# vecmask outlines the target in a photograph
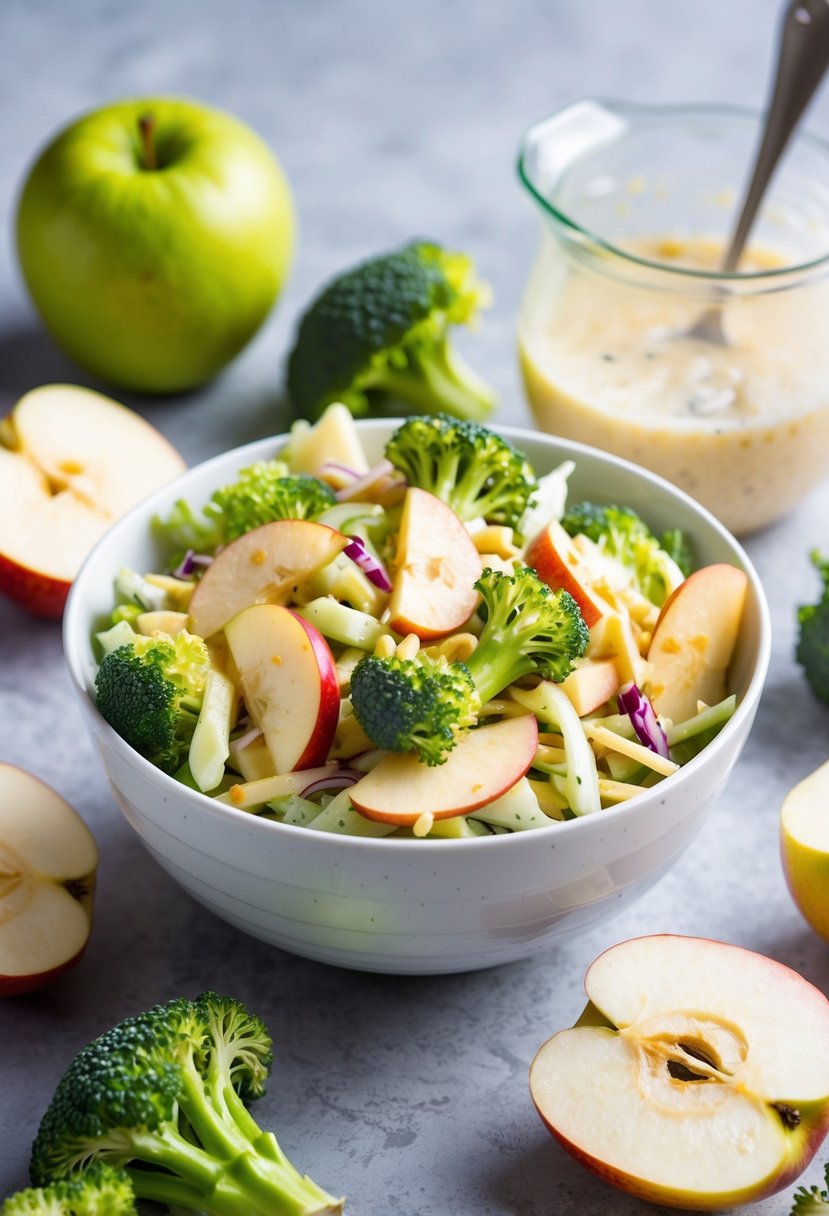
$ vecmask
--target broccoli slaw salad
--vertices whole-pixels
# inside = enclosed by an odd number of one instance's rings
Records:
[[[297,422],[280,456],[244,467],[201,508],[181,499],[154,526],[163,568],[117,571],[112,617],[95,633],[95,699],[101,715],[130,746],[177,781],[241,812],[312,830],[362,837],[466,839],[548,827],[578,817],[609,812],[669,778],[714,738],[735,712],[737,698],[728,692],[728,670],[739,634],[748,580],[742,569],[722,563],[694,568],[692,539],[675,529],[658,535],[628,506],[566,501],[569,460],[541,478],[511,442],[478,423],[440,415],[408,418],[391,434],[382,460],[370,467],[350,411],[335,403],[313,424]]]

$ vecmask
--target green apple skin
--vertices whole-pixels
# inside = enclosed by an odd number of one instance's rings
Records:
[[[58,134],[37,159],[24,185],[17,213],[17,248],[23,276],[44,323],[68,355],[99,378],[123,388],[148,393],[187,391],[211,378],[246,345],[267,316],[288,273],[294,241],[294,212],[287,180],[269,148],[245,124],[222,112],[182,98],[127,99],[82,116]],[[146,168],[139,119],[153,115],[156,169]]]

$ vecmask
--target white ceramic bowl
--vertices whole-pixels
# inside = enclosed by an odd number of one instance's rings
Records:
[[[214,488],[232,481],[240,468],[279,452],[284,436],[247,445],[199,465],[136,507],[107,533],[87,560],[72,589],[64,619],[64,651],[88,724],[123,814],[155,858],[194,898],[240,929],[294,953],[346,967],[389,973],[454,973],[518,959],[599,922],[639,896],[667,870],[699,828],[704,811],[726,779],[743,746],[755,714],[769,659],[771,625],[760,581],[740,546],[705,510],[663,480],[606,453],[532,432],[503,428],[542,474],[569,457],[577,463],[570,481],[571,502],[586,498],[624,504],[642,513],[656,530],[678,525],[692,538],[698,564],[727,561],[747,570],[749,593],[742,633],[732,669],[732,689],[740,697],[737,712],[713,743],[671,778],[628,803],[592,816],[521,833],[452,841],[348,838],[260,819],[185,788],[132,750],[98,714],[93,697],[95,669],[90,637],[97,622],[112,610],[113,576],[122,564],[143,571],[159,567],[159,555],[150,533],[150,519],[184,495],[194,506],[206,502]],[[379,458],[394,422],[370,421],[359,424],[369,458]]]

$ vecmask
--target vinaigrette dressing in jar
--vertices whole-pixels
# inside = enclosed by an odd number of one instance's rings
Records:
[[[749,162],[758,120],[745,112],[708,109],[656,110],[582,103],[531,130],[525,141],[520,173],[545,217],[541,248],[526,291],[519,324],[520,358],[529,401],[540,429],[604,448],[654,470],[704,503],[732,530],[742,534],[764,526],[788,510],[829,472],[829,149],[803,136],[784,166],[737,274],[718,274],[737,195],[735,178]],[[712,305],[721,309],[726,345],[689,337],[687,332]]]

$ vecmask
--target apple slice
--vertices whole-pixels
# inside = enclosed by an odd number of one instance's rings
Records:
[[[694,572],[675,590],[662,607],[654,629],[647,656],[651,669],[651,700],[658,713],[675,722],[685,721],[696,713],[698,700],[713,706],[727,696],[726,676],[738,635],[746,596],[748,580],[745,572],[728,564],[719,563],[704,567]]]
[[[0,427],[0,590],[38,616],[60,617],[72,581],[87,553],[115,520],[150,492],[185,471],[185,463],[165,438],[139,415],[96,392],[70,385],[47,385],[25,394]]]
[[[55,791],[27,771],[6,763],[0,763],[0,996],[22,994],[44,986],[79,962],[91,931],[92,910],[98,855],[95,841],[82,819]]]
[[[450,507],[435,496],[412,486],[406,493],[399,531],[393,588],[389,605],[391,629],[403,634],[414,633],[423,640],[440,637],[461,627],[475,611],[479,597],[474,585],[482,570],[481,558],[467,529]]]
[[[609,1182],[650,1202],[710,1211],[755,1201],[786,1187],[805,1169],[829,1129],[829,1003],[823,994],[791,969],[751,951],[714,941],[665,935],[634,939],[610,948],[589,967],[584,985],[591,1005],[577,1026],[555,1035],[541,1047],[530,1069],[530,1092],[545,1125],[577,1160]]]
[[[781,817],[781,853],[785,878],[794,901],[804,918],[817,934],[829,942],[829,760],[793,788],[784,800]]]
[[[274,604],[261,604],[245,609],[226,624],[225,635],[243,687],[245,703],[255,724],[261,728],[277,775],[323,765],[327,759],[338,723],[340,700],[339,683],[335,660],[325,640],[315,627],[288,609]]]
[[[204,638],[209,638],[220,630],[242,610],[256,604],[279,603],[289,598],[294,588],[337,557],[348,543],[348,538],[326,525],[304,520],[278,520],[258,527],[236,539],[220,552],[206,571],[193,593],[189,606],[192,631]]]
[[[538,728],[534,715],[528,714],[476,729],[462,737],[444,764],[433,768],[425,765],[413,754],[386,756],[372,771],[349,790],[349,797],[355,808],[369,819],[404,826],[414,825],[423,814],[431,815],[435,820],[466,814],[498,799],[524,776],[535,758],[538,740]]]
[[[554,590],[563,589],[570,593],[579,606],[586,624],[590,629],[604,616],[613,611],[612,606],[597,592],[591,589],[589,572],[586,563],[569,535],[557,520],[552,520],[544,530],[532,541],[525,553],[526,564],[535,569],[540,579],[546,583]]]

